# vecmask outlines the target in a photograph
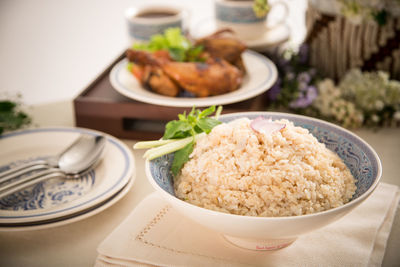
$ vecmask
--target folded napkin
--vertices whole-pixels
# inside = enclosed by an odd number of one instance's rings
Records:
[[[98,247],[98,255],[95,266],[202,266],[381,266],[386,245],[400,197],[398,186],[381,183],[372,195],[363,203],[349,214],[330,225],[318,230],[299,237],[293,244],[286,248],[274,251],[253,251],[239,248],[229,243],[219,234],[183,217],[155,193],[145,198],[133,211]]]

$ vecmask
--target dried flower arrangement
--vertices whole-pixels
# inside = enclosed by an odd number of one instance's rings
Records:
[[[268,91],[269,105],[270,109],[277,110],[287,110],[298,113],[325,119],[341,125],[348,128],[356,128],[364,126],[369,126],[373,127],[382,126],[400,126],[400,82],[395,80],[390,79],[388,73],[381,71],[363,72],[358,69],[350,69],[337,84],[330,78],[325,78],[318,74],[316,70],[307,64],[308,47],[303,44],[296,53],[292,51],[287,51],[278,57],[274,56],[274,60],[277,64],[279,72],[279,78],[275,85]]]
[[[399,12],[400,6],[400,0],[338,0],[340,7],[341,14],[343,15],[355,23],[360,23],[363,21],[376,21],[380,25],[385,25],[387,21],[387,17],[392,14]]]

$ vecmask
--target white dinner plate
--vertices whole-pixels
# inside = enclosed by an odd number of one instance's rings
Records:
[[[255,39],[247,40],[241,40],[246,44],[248,48],[261,52],[266,51],[272,47],[275,47],[287,41],[290,37],[290,29],[288,25],[283,23],[278,25],[274,27],[270,26],[269,28],[266,24],[266,29],[264,33]],[[209,35],[217,31],[218,29],[214,19],[211,17],[207,17],[200,20],[195,23],[191,30],[191,34],[195,40]]]
[[[0,199],[0,225],[19,225],[46,222],[70,216],[100,205],[122,190],[134,176],[135,168],[133,155],[127,146],[112,136],[106,134],[107,140],[105,149],[100,162],[86,175],[78,179],[52,179],[38,184],[19,192]],[[0,136],[0,171],[5,170],[14,165],[28,160],[56,155],[76,139],[82,133],[93,135],[103,134],[93,130],[78,128],[37,128],[8,133]]]
[[[277,78],[277,70],[275,64],[270,60],[261,54],[247,49],[243,54],[243,60],[247,72],[240,88],[232,92],[220,95],[200,98],[178,97],[172,97],[164,96],[143,88],[134,76],[127,69],[128,59],[123,59],[114,66],[110,73],[110,81],[115,90],[129,98],[143,102],[162,106],[185,107],[193,107],[191,106],[201,107],[215,105],[221,105],[233,103],[245,100],[256,96],[271,88]]]

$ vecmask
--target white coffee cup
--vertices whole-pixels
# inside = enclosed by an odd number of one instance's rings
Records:
[[[289,12],[289,9],[286,3],[281,1],[276,1],[271,4],[271,10],[265,15],[261,17],[257,17],[254,12],[253,8],[254,0],[214,0],[215,15],[216,23],[218,28],[231,28],[241,40],[251,40],[259,38],[269,29],[277,27],[285,23],[287,17]],[[267,26],[267,19],[272,10],[279,6],[282,6],[283,11],[280,16],[280,18],[275,21],[273,25]]]
[[[126,10],[125,15],[127,23],[128,29],[129,34],[131,41],[148,41],[153,35],[158,34],[162,34],[167,28],[178,27],[184,32],[186,27],[185,23],[187,19],[187,11],[182,8],[174,6],[170,6],[152,5],[153,6],[133,7]]]

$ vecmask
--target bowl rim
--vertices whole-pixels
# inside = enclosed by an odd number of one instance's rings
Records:
[[[370,150],[371,154],[375,157],[377,164],[377,174],[375,180],[368,190],[357,198],[348,202],[341,206],[327,210],[310,214],[290,216],[270,217],[243,215],[234,214],[217,211],[197,206],[182,200],[175,196],[173,196],[161,188],[155,181],[150,171],[150,161],[146,159],[145,162],[145,174],[150,183],[156,191],[161,193],[165,197],[179,205],[183,205],[189,208],[193,208],[201,212],[205,212],[215,216],[221,215],[228,216],[227,218],[235,218],[241,220],[266,220],[266,219],[274,221],[283,220],[290,220],[303,219],[321,216],[322,215],[335,213],[348,207],[355,207],[360,204],[371,195],[371,194],[377,187],[380,182],[382,174],[382,163],[377,153],[365,140],[348,130],[332,123],[319,119],[302,115],[279,112],[257,111],[252,112],[243,112],[222,114],[220,118],[245,116],[248,115],[255,115],[268,114],[294,117],[300,119],[305,119],[311,121],[315,121],[336,128],[340,131],[342,131],[357,139]]]

